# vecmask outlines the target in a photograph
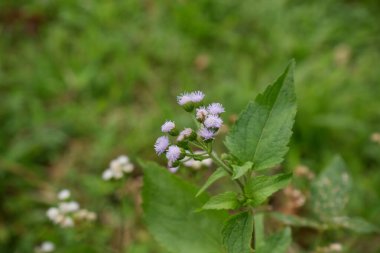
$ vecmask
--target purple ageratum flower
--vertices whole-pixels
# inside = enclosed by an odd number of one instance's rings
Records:
[[[223,121],[219,116],[215,115],[208,115],[205,121],[204,120],[204,125],[208,128],[220,128],[222,126],[223,122]]]
[[[175,123],[172,121],[167,121],[162,125],[161,129],[163,133],[168,133],[174,129],[175,127]]]
[[[195,92],[190,93],[191,101],[195,103],[201,102],[205,96],[203,92],[199,91],[195,91]]]
[[[205,119],[208,114],[208,112],[206,108],[202,106],[202,107],[197,108],[196,111],[196,119],[202,121]]]
[[[166,154],[166,156],[169,162],[173,162],[172,163],[176,161],[180,158],[181,154],[181,150],[178,146],[174,145],[170,145]]]
[[[156,150],[157,155],[159,155],[163,154],[168,147],[169,145],[169,138],[166,136],[162,136],[157,139],[155,144],[154,146],[155,152]]]
[[[209,140],[214,139],[214,137],[215,133],[211,130],[203,127],[198,131],[198,134],[205,140]]]
[[[192,95],[188,93],[182,93],[181,95],[177,97],[177,100],[178,104],[182,106],[190,102],[192,102]]]
[[[225,112],[225,110],[223,106],[221,105],[223,104],[217,103],[213,103],[211,104],[207,107],[207,109],[208,113],[214,115],[218,115],[224,112]]]

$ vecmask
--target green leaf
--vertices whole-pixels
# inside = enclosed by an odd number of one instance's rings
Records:
[[[227,221],[222,231],[223,243],[228,253],[251,253],[251,244],[253,229],[253,218],[252,214],[247,212],[243,212],[232,217]]]
[[[244,188],[245,193],[248,199],[247,203],[253,206],[257,206],[261,204],[269,197],[274,193],[288,185],[292,177],[292,173],[283,173],[273,176],[263,176],[265,175],[255,177],[250,179],[247,183]]]
[[[170,173],[164,168],[154,163],[143,163],[144,175],[144,185],[142,193],[143,199],[143,206],[146,222],[149,230],[156,240],[170,251],[178,253],[219,253],[223,251],[221,233],[227,214],[222,211],[213,211],[195,212],[194,210],[198,208],[206,202],[208,197],[204,194],[198,198],[194,197],[197,191],[196,187]]]
[[[250,161],[254,163],[254,169],[259,170],[269,168],[281,163],[288,149],[287,146],[291,136],[296,112],[296,98],[294,89],[293,78],[294,61],[291,61],[283,74],[270,86],[261,94],[257,96],[254,102],[250,102],[247,107],[241,114],[226,139],[226,145],[230,152],[242,162]]]
[[[226,192],[215,196],[213,196],[206,202],[202,208],[203,209],[207,210],[208,209],[235,209],[239,207],[239,202],[237,198],[237,193],[233,192]]]
[[[341,158],[337,156],[333,160],[330,164],[318,177],[313,183],[311,187],[311,207],[313,212],[322,220],[329,220],[330,217],[334,217],[343,216],[345,212],[344,212],[349,199],[349,193],[351,189],[351,181],[346,169],[345,163]]]
[[[287,228],[283,230],[274,234],[267,238],[263,244],[261,244],[256,248],[255,253],[285,253],[289,247],[291,243],[292,238],[291,237],[291,232],[290,228]]]
[[[363,219],[358,217],[354,218],[348,217],[335,217],[331,219],[331,222],[335,225],[355,232],[360,233],[367,233],[380,232],[379,228],[376,226],[368,222]]]
[[[210,176],[206,182],[198,192],[197,191],[196,197],[197,197],[202,193],[210,186],[216,181],[223,177],[227,176],[228,174],[223,168],[219,168],[211,175]]]
[[[307,227],[315,229],[318,229],[322,227],[322,224],[319,223],[311,219],[298,216],[291,215],[287,215],[282,213],[277,212],[273,212],[269,214],[279,221],[285,224],[285,225],[297,227]]]
[[[252,169],[253,163],[251,162],[247,162],[241,166],[233,165],[232,164],[233,170],[232,180],[233,179],[237,179],[244,175],[250,170]]]

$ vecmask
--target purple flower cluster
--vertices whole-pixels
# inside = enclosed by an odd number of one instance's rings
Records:
[[[213,103],[205,107],[202,103],[205,96],[203,92],[199,91],[184,93],[177,97],[178,104],[183,107],[186,111],[191,112],[195,111],[195,118],[202,124],[196,132],[191,128],[186,128],[180,132],[177,131],[176,124],[172,121],[168,120],[161,126],[161,130],[165,135],[158,138],[154,145],[155,152],[159,155],[165,154],[168,161],[168,167],[171,172],[176,172],[180,163],[184,157],[188,155],[192,152],[188,145],[193,141],[198,142],[211,142],[215,137],[215,135],[222,125],[223,121],[220,117],[221,113],[225,112],[224,107],[219,103]],[[176,136],[175,144],[170,144],[169,136]]]

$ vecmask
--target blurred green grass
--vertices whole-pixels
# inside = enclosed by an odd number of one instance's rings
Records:
[[[112,192],[100,179],[100,174],[110,159],[124,152],[131,157],[156,160],[152,147],[163,119],[176,119],[182,126],[191,123],[175,104],[175,96],[183,91],[199,89],[207,93],[207,101],[220,101],[226,106],[227,115],[225,119],[228,123],[250,100],[279,74],[290,58],[297,60],[296,79],[299,108],[291,148],[285,165],[290,168],[303,163],[318,171],[336,153],[340,153],[349,165],[356,184],[349,211],[380,225],[377,217],[380,210],[380,146],[370,141],[372,132],[380,132],[380,74],[378,66],[380,62],[380,7],[377,1],[332,0],[312,1],[287,0],[231,1],[152,1],[60,1],[37,0],[33,1],[1,1],[0,6],[0,197],[0,252],[28,252],[47,235],[62,238],[46,220],[44,212],[53,200],[52,193],[62,187],[71,188],[82,202],[100,212],[106,213],[105,205],[112,205],[112,201],[97,204],[96,200]],[[151,252],[156,246],[145,233],[138,217],[134,218],[134,204],[130,202],[131,220],[137,220],[128,228],[140,231],[131,237],[134,241],[128,252]],[[100,249],[87,252],[104,252],[104,246],[109,245],[117,224],[101,221],[97,223],[92,239],[96,238]],[[372,252],[380,249],[374,238],[368,237]],[[84,252],[79,249],[62,249],[58,252]]]

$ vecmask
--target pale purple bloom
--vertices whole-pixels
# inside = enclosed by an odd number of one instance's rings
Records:
[[[185,137],[190,137],[191,133],[192,135],[193,130],[190,128],[185,128],[184,130],[180,132],[180,135],[183,135]]]
[[[205,119],[208,114],[208,112],[205,107],[202,106],[202,107],[196,109],[196,119],[204,121],[203,120]]]
[[[175,128],[175,123],[172,121],[166,121],[162,126],[161,128],[162,132],[167,133],[171,131]]]
[[[215,115],[208,115],[205,121],[204,120],[204,125],[208,128],[220,128],[222,126],[223,122],[221,118],[219,116]]]
[[[169,161],[170,162],[174,162],[178,160],[180,158],[181,154],[181,150],[178,146],[174,145],[170,145],[166,154],[166,156]]]
[[[210,104],[207,108],[207,110],[209,114],[218,115],[224,112],[225,112],[225,110],[223,106],[221,105],[223,104],[217,103],[214,103]]]
[[[176,173],[178,171],[179,167],[169,167],[168,170],[172,173]]]
[[[199,135],[205,140],[210,140],[214,138],[214,132],[212,130],[202,127],[198,132]]]
[[[182,93],[181,95],[177,97],[177,101],[180,106],[181,104],[181,106],[186,104],[190,102],[192,102],[192,98],[191,94],[187,93]]]
[[[190,93],[191,101],[195,103],[201,102],[205,96],[203,92],[199,91],[195,91],[195,92]]]
[[[165,152],[169,145],[169,138],[166,136],[160,136],[156,141],[154,148],[157,154],[160,155]]]

